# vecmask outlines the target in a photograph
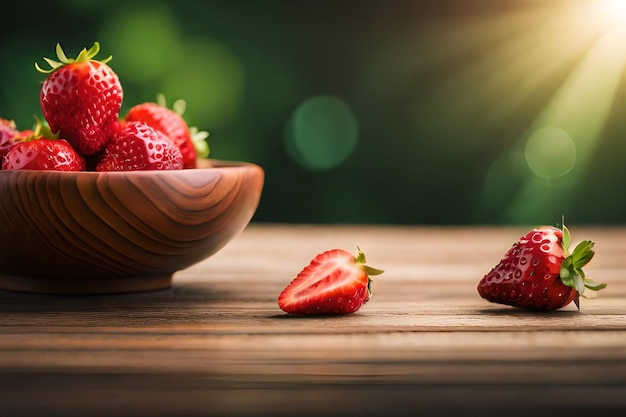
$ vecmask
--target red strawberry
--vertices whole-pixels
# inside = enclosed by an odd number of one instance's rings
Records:
[[[127,122],[122,124],[105,149],[102,157],[96,165],[96,171],[118,171],[141,170],[161,170],[182,169],[183,159],[179,149],[168,137],[161,132],[142,122]]]
[[[32,137],[35,133],[32,129],[22,130],[18,130],[16,126],[14,121],[0,118],[0,159],[12,148],[14,144],[25,139]]]
[[[13,145],[14,141],[14,137],[18,136],[20,133],[15,125],[14,121],[0,118],[0,157],[3,157],[9,150]]]
[[[164,133],[178,146],[183,156],[183,168],[195,168],[197,155],[194,140],[190,129],[182,115],[184,108],[184,102],[180,100],[176,102],[173,109],[169,109],[165,105],[164,99],[158,103],[152,102],[145,102],[134,106],[130,109],[125,117],[125,121],[141,121]]]
[[[2,165],[2,170],[18,170],[22,169],[37,170],[76,171],[81,171],[85,170],[85,159],[75,151],[67,141],[60,139],[49,139],[44,137],[40,137],[35,139],[29,139],[18,142],[13,146],[3,158]]]
[[[355,312],[371,297],[371,280],[369,275],[378,275],[384,271],[367,266],[364,253],[359,249],[357,257],[341,249],[334,249],[319,254],[284,288],[278,298],[278,305],[284,311],[291,314],[304,315],[333,314],[346,314]]]
[[[569,249],[571,238],[568,230],[563,224],[563,229],[547,226],[535,228],[520,238],[493,269],[480,280],[477,288],[480,296],[492,302],[536,310],[554,310],[566,306],[573,300],[579,308],[579,296],[587,288],[594,291],[604,288],[607,284],[598,284],[585,277],[582,268],[594,257],[593,242],[586,240],[579,243],[570,255]]]
[[[51,70],[43,70],[35,63],[37,70],[49,74],[42,86],[40,94],[40,102],[44,117],[48,123],[52,132],[59,133],[82,155],[92,155],[103,149],[117,124],[123,96],[122,88],[116,73],[106,64],[112,57],[99,61],[93,59],[100,49],[99,43],[95,42],[90,50],[83,49],[76,59],[68,59],[58,43],[56,49],[59,62],[46,58],[46,62],[51,66]]]

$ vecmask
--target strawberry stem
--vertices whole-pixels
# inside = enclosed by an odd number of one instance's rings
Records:
[[[18,140],[21,142],[26,142],[43,138],[54,140],[59,140],[60,132],[53,134],[50,129],[48,124],[45,122],[45,118],[43,121],[36,115],[34,115],[35,122],[31,130],[32,134],[26,137],[23,137]]]

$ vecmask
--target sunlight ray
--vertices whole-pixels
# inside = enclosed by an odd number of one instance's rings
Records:
[[[529,134],[544,126],[556,126],[568,132],[575,142],[578,155],[578,159],[576,172],[581,173],[592,153],[612,108],[613,101],[623,74],[624,66],[626,62],[626,43],[618,32],[609,31],[596,43],[583,60],[572,72],[566,81],[537,118],[529,130]]]
[[[572,62],[569,70],[545,105],[537,114],[517,143],[494,162],[488,171],[484,186],[485,208],[489,209],[491,200],[495,199],[500,192],[509,196],[500,217],[503,222],[530,223],[542,222],[566,214],[575,200],[574,196],[579,185],[583,181],[590,162],[609,118],[623,77],[626,63],[626,25],[616,23],[601,7],[607,6],[605,0],[595,0],[579,4],[560,16],[565,27],[576,28],[547,38],[541,48],[536,50],[534,56],[525,55],[519,62],[529,63],[530,59],[541,60],[541,51],[546,52],[546,63],[525,80],[529,83],[514,90],[518,94],[525,93],[524,89],[540,82],[539,74],[547,76],[546,64],[567,66],[566,54],[575,55],[580,52],[580,59]],[[488,84],[482,85],[487,91],[496,92],[496,81],[492,81],[495,88],[488,88]],[[518,170],[526,164],[526,174]],[[498,112],[505,112],[507,108],[499,108]],[[521,68],[511,63],[511,68]],[[503,71],[502,77],[506,77],[507,71]]]
[[[550,102],[536,119],[519,145],[524,147],[536,131],[549,126],[561,129],[568,134],[575,148],[575,165],[561,177],[553,178],[540,178],[534,175],[528,176],[519,189],[517,196],[511,200],[503,216],[509,221],[517,222],[540,221],[547,216],[553,217],[565,214],[573,197],[578,183],[582,179],[612,108],[615,96],[622,78],[626,59],[626,43],[621,32],[613,30],[607,32],[574,70]],[[547,166],[541,167],[529,167],[534,173],[550,171],[551,158],[561,158],[553,152],[549,155],[529,155],[526,148],[526,161],[541,161]]]
[[[522,105],[535,97],[538,90],[545,87],[548,82],[554,84],[555,78],[566,69],[575,64],[592,47],[599,36],[599,30],[594,27],[584,27],[568,38],[567,42],[563,41],[564,22],[543,16],[545,20],[534,21],[532,27],[514,27],[519,36],[501,44],[495,45],[483,56],[477,59],[447,83],[441,91],[445,101],[452,103],[445,111],[443,117],[456,121],[468,119],[475,123],[479,119],[489,126],[509,120]],[[478,118],[477,111],[484,111]]]

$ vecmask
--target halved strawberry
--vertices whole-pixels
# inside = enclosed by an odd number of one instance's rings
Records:
[[[366,260],[363,252],[359,248],[357,257],[342,249],[335,249],[323,252],[314,257],[311,261],[283,290],[278,298],[278,305],[285,312],[297,315],[346,314],[355,312],[371,298],[371,280],[370,275],[381,275],[382,270],[365,265]]]
[[[43,84],[40,93],[40,103],[43,114],[52,132],[59,133],[82,155],[92,155],[102,150],[115,129],[117,124],[123,96],[122,88],[117,75],[107,64],[111,57],[101,61],[93,59],[100,49],[100,43],[96,42],[89,50],[83,49],[75,59],[67,58],[60,45],[55,46],[59,62],[46,58],[45,61],[51,66],[51,70],[44,70],[35,64],[39,71],[49,74]]]
[[[127,122],[122,124],[107,145],[101,158],[96,164],[95,171],[120,171],[143,170],[163,170],[182,169],[183,159],[179,149],[165,134],[142,122]]]
[[[480,295],[491,302],[537,310],[554,310],[566,306],[573,300],[579,309],[579,296],[583,294],[585,288],[595,291],[605,288],[607,284],[598,284],[587,278],[581,269],[594,257],[593,242],[586,240],[579,243],[570,255],[569,249],[571,238],[568,228],[563,224],[562,229],[550,226],[543,226],[533,229],[523,236],[506,253],[499,263],[480,280],[477,289]]]
[[[167,107],[163,96],[159,94],[157,102],[145,102],[135,105],[128,111],[124,119],[126,121],[141,121],[166,134],[179,148],[183,156],[183,168],[196,168],[196,160],[198,156],[204,157],[208,156],[208,148],[200,156],[196,148],[198,142],[203,141],[209,134],[205,132],[198,132],[188,126],[183,116],[185,105],[184,100],[177,100],[172,109]]]
[[[66,141],[62,139],[51,139],[43,137],[28,139],[15,143],[3,158],[2,165],[2,170],[45,170],[68,171],[83,171],[87,167],[84,158],[74,150],[72,146]]]

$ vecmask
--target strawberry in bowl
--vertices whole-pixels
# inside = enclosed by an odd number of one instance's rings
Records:
[[[76,58],[67,58],[61,46],[57,44],[56,50],[59,61],[44,58],[51,68],[46,70],[35,64],[39,71],[48,74],[40,90],[40,105],[45,119],[48,123],[52,132],[58,132],[82,154],[91,155],[101,151],[117,127],[123,96],[123,91],[119,78],[107,63],[112,57],[101,61],[94,59],[100,50],[100,44],[96,41],[89,50],[83,49]]]
[[[165,125],[159,129],[143,120],[125,120],[119,114],[123,97],[122,86],[118,76],[108,64],[110,57],[102,61],[95,60],[100,44],[96,43],[89,49],[83,49],[76,58],[68,58],[57,44],[57,60],[45,59],[51,69],[36,68],[46,74],[40,92],[40,104],[44,119],[33,129],[21,129],[7,119],[0,119],[0,144],[2,163],[0,174],[0,246],[0,290],[63,294],[99,294],[157,290],[171,287],[174,274],[213,255],[239,234],[251,220],[259,203],[264,183],[264,170],[251,162],[210,160],[204,152],[193,152],[194,164],[185,170],[184,155],[192,154],[170,132],[189,128],[177,118],[175,129],[167,130]]]
[[[197,157],[208,158],[208,146],[205,140],[208,134],[189,127],[180,113],[160,103],[145,102],[134,105],[124,117],[119,116],[123,99],[123,89],[118,75],[108,64],[112,56],[102,60],[95,59],[100,50],[100,44],[96,41],[90,49],[83,48],[76,58],[68,58],[60,45],[56,46],[57,60],[43,58],[50,68],[44,70],[37,62],[35,68],[46,76],[40,91],[40,106],[51,138],[61,137],[69,143],[77,153],[90,162],[85,169],[100,171],[169,170],[197,167]],[[46,169],[56,169],[46,164]]]
[[[183,158],[183,168],[195,168],[198,156],[207,158],[209,150],[205,140],[208,136],[208,132],[198,130],[197,128],[188,126],[183,116],[186,105],[185,100],[177,100],[171,109],[166,106],[165,98],[162,94],[158,94],[156,102],[143,102],[132,107],[127,113],[123,119],[127,122],[143,122],[166,135],[171,139],[180,150]]]

